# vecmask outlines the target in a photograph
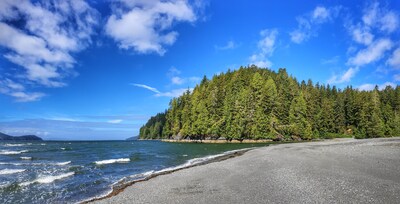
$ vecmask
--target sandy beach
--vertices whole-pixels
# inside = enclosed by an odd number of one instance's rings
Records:
[[[247,152],[243,155],[222,161],[194,167],[159,176],[146,181],[136,183],[128,187],[115,196],[94,202],[97,203],[399,203],[400,199],[400,137],[395,138],[369,139],[364,140],[344,139],[337,139],[318,142],[282,144],[259,148]]]

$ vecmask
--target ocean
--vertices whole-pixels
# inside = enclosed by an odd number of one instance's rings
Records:
[[[0,203],[75,203],[107,195],[117,185],[122,185],[164,171],[204,162],[215,157],[235,150],[260,146],[265,146],[265,144],[205,144],[183,143],[166,143],[158,141],[56,141],[22,142],[2,142],[0,144]]]

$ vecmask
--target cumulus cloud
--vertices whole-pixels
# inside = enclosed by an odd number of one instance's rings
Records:
[[[185,81],[183,78],[176,76],[175,76],[171,78],[171,82],[174,84],[179,85],[183,84]]]
[[[398,48],[392,53],[391,57],[387,60],[387,64],[388,64],[395,68],[400,68],[400,48]]]
[[[168,1],[154,0],[149,1],[141,0],[137,1],[117,0],[113,10],[113,14],[109,17],[105,26],[106,33],[116,41],[121,49],[132,49],[139,53],[157,53],[162,56],[166,51],[164,46],[173,45],[178,36],[178,32],[172,30],[173,26],[180,22],[195,22],[197,18],[195,12],[194,7],[187,0],[166,0]]]
[[[369,28],[357,26],[350,28],[350,30],[351,34],[354,41],[361,44],[368,45],[372,43],[374,36],[370,31]]]
[[[72,0],[38,1],[34,3],[24,0],[4,0],[0,2],[0,46],[5,48],[2,56],[22,69],[22,81],[29,81],[37,86],[52,87],[61,87],[67,85],[63,80],[67,77],[75,74],[73,68],[75,61],[72,54],[81,50],[91,43],[91,36],[94,32],[93,28],[96,24],[98,13],[83,0]],[[13,96],[20,101],[27,101],[38,100],[44,95],[40,93],[16,92],[8,92],[7,95]]]
[[[396,87],[396,84],[395,84],[391,82],[386,82],[384,83],[379,85],[375,84],[368,84],[370,83],[363,84],[357,87],[358,90],[365,91],[370,91],[374,89],[376,85],[377,87],[378,85],[379,90],[382,90],[386,88],[387,86]]]
[[[320,25],[323,24],[336,17],[339,11],[340,7],[327,8],[322,6],[318,6],[312,11],[297,17],[296,19],[298,23],[298,28],[289,33],[291,37],[291,41],[295,43],[299,44],[305,41],[306,41],[317,34],[317,31]]]
[[[351,65],[358,66],[362,66],[378,60],[382,58],[386,51],[390,50],[392,48],[393,44],[391,40],[389,39],[378,39],[368,46],[368,47],[357,52],[356,56],[352,57],[347,62]]]
[[[398,14],[393,11],[386,8],[380,6],[378,2],[374,2],[368,6],[364,9],[364,13],[362,17],[362,20],[365,25],[365,26],[377,28],[382,31],[387,32],[392,32],[396,30],[398,26],[399,22],[399,19]]]
[[[353,78],[358,71],[359,70],[356,66],[355,68],[350,68],[342,74],[338,76],[339,75],[334,75],[327,81],[329,85],[330,84],[337,84],[341,83],[348,82]]]
[[[385,7],[380,6],[378,2],[376,2],[367,5],[363,10],[361,17],[353,19],[350,18],[346,20],[345,26],[354,43],[351,44],[348,50],[351,50],[346,65],[353,68],[348,69],[342,76],[333,75],[328,81],[338,83],[349,82],[352,77],[357,73],[352,70],[358,70],[372,63],[381,62],[393,48],[396,40],[392,40],[392,34],[398,27],[398,15],[396,12]],[[396,67],[396,64],[400,64],[399,58],[400,56],[400,51],[398,52],[394,51],[391,57],[386,60],[386,64]],[[378,69],[383,73],[389,73],[382,68],[382,67]],[[364,88],[371,84],[366,84],[360,88]]]
[[[366,46],[370,45],[374,40],[375,34],[372,32],[380,32],[380,34],[390,34],[398,28],[399,20],[398,14],[393,11],[386,8],[380,6],[378,2],[368,5],[364,8],[362,17],[360,22],[355,23],[351,23],[346,26],[350,34],[355,42]]]
[[[258,42],[258,52],[254,54],[249,57],[250,63],[255,65],[259,67],[264,67],[264,68],[272,66],[272,62],[267,58],[271,57],[276,47],[276,39],[278,34],[278,30],[276,29],[265,29],[260,32],[260,36],[263,38]]]
[[[41,98],[45,96],[45,94],[40,92],[27,92],[25,89],[24,85],[21,84],[13,81],[7,78],[3,80],[0,80],[0,93],[3,94],[13,97],[14,97],[17,102],[28,102],[40,100]]]

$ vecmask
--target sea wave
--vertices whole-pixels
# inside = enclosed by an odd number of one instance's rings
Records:
[[[66,161],[68,162],[61,162],[55,163],[55,165],[60,166],[62,166],[67,165],[71,163],[71,161]]]
[[[26,169],[3,169],[1,170],[0,171],[0,175],[3,175],[12,174],[24,172]]]
[[[67,165],[71,163],[71,161],[68,161],[64,162],[49,162],[39,163],[29,162],[25,163],[8,162],[0,162],[0,165],[5,165],[22,166],[62,166]],[[21,159],[26,160],[33,159],[30,157],[20,157]]]
[[[3,146],[12,147],[24,146],[27,144],[6,144]]]
[[[0,151],[0,154],[3,155],[14,155],[24,153],[29,151],[27,150],[23,150],[19,151]]]
[[[219,154],[196,158],[191,159],[180,165],[175,166],[166,168],[156,171],[153,170],[138,174],[130,175],[132,176],[125,177],[116,182],[112,184],[112,189],[119,188],[122,186],[142,180],[143,180],[160,175],[168,173],[187,168],[192,167],[198,165],[204,164],[211,161],[215,159],[221,158],[225,156],[232,155],[236,153],[250,150],[251,148],[246,148],[242,149],[229,151]]]
[[[51,183],[57,180],[63,179],[74,175],[76,173],[74,172],[68,172],[68,173],[52,176],[54,175],[52,175],[40,177],[32,181],[24,182],[19,185],[23,186],[27,186],[34,183],[46,184]]]
[[[254,148],[243,148],[243,149],[228,151],[220,154],[207,156],[198,158],[191,159],[183,164],[177,166],[165,168],[157,171],[153,170],[137,174],[134,174],[130,176],[124,177],[113,183],[110,187],[111,187],[110,191],[109,191],[104,194],[82,200],[81,203],[85,203],[91,201],[104,198],[113,193],[115,189],[120,189],[125,187],[123,186],[128,186],[133,183],[140,181],[149,179],[153,177],[182,169],[187,168],[198,165],[204,164],[212,160],[224,157],[225,156],[232,155],[239,152],[247,151]],[[94,163],[101,163],[115,160],[104,160],[102,161],[97,161]],[[124,159],[128,162],[129,160]]]
[[[118,159],[111,159],[107,160],[95,161],[94,163],[98,165],[102,165],[116,163],[125,163],[130,162],[130,159],[128,158],[122,158]]]

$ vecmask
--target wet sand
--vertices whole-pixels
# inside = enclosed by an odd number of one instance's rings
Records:
[[[352,139],[337,139],[318,142],[282,144],[268,146],[249,151],[240,156],[225,160],[185,169],[158,176],[145,181],[136,183],[126,188],[115,196],[96,201],[96,203],[399,203],[400,199],[400,138],[384,138],[380,139],[356,140]]]

